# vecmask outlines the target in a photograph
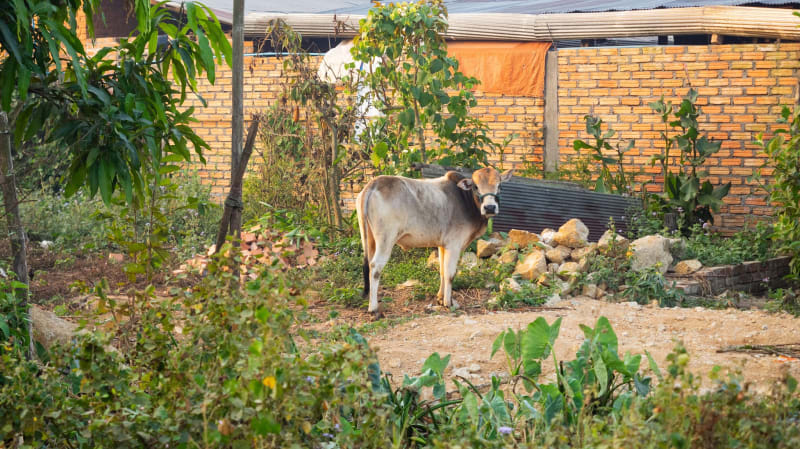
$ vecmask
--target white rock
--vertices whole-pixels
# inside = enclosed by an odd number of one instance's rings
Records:
[[[555,293],[549,297],[544,304],[546,306],[552,306],[557,304],[561,302],[562,300],[561,296],[557,293]]]
[[[539,250],[535,250],[530,253],[520,262],[519,262],[515,268],[514,273],[519,275],[524,279],[531,281],[539,278],[539,276],[547,271],[546,259],[544,251]]]
[[[481,371],[481,367],[479,364],[475,363],[472,364],[467,367],[467,368],[470,373],[476,373]]]
[[[401,289],[412,288],[421,284],[419,280],[414,279],[410,279],[398,285],[397,284],[396,289]]]
[[[554,263],[561,264],[567,260],[571,253],[571,249],[565,246],[559,246],[550,250],[546,251],[546,256],[549,261]]]
[[[541,241],[546,244],[552,246],[556,245],[554,240],[557,231],[547,228],[542,230],[540,234]]]
[[[461,257],[459,265],[464,268],[472,268],[478,265],[478,259],[476,254],[471,252],[465,252]]]
[[[466,379],[469,379],[473,377],[473,376],[469,371],[467,367],[461,367],[459,368],[453,369],[452,374],[453,377],[462,377]]]
[[[511,244],[519,245],[520,248],[524,248],[530,245],[540,241],[539,235],[523,230],[513,229],[508,233],[509,240]]]
[[[478,258],[487,258],[493,255],[502,247],[503,243],[500,239],[490,238],[488,240],[480,239],[476,242],[477,248],[476,253]]]
[[[593,299],[596,299],[598,295],[598,289],[596,284],[584,284],[582,290],[582,295],[587,296]]]
[[[588,228],[579,219],[573,218],[560,227],[554,238],[554,242],[559,245],[563,245],[572,248],[578,248],[586,246],[589,234]]]
[[[575,262],[565,262],[559,266],[558,271],[559,276],[563,278],[570,278],[576,276],[581,271],[579,263]]]
[[[434,250],[429,256],[426,262],[426,267],[438,270],[440,266],[439,261],[438,250]]]
[[[503,291],[520,292],[521,288],[520,284],[512,278],[507,278],[500,282],[500,290]]]
[[[470,318],[465,318],[464,323],[464,325],[470,326],[468,325],[475,325],[479,323],[475,320]]]
[[[518,259],[519,251],[515,249],[509,249],[500,254],[498,260],[501,264],[505,264],[516,263]]]
[[[669,240],[659,235],[651,235],[636,240],[631,243],[631,248],[633,252],[631,266],[633,270],[640,271],[652,267],[657,267],[662,274],[666,273],[673,259],[669,249]]]
[[[570,254],[571,259],[574,261],[580,261],[591,254],[596,251],[597,247],[597,243],[592,243],[584,247],[573,249]]]
[[[608,250],[611,244],[613,240],[615,246],[620,247],[624,251],[629,245],[628,239],[618,234],[613,233],[610,229],[604,233],[598,241],[597,244],[598,249],[602,252]]]
[[[691,259],[689,260],[684,260],[677,263],[674,268],[675,273],[681,275],[688,275],[696,272],[703,267],[702,263],[696,259]]]

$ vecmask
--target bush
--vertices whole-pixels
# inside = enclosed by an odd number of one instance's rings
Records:
[[[88,251],[110,249],[119,250],[120,246],[109,239],[115,226],[125,229],[132,234],[141,234],[148,217],[139,216],[135,222],[124,223],[120,218],[122,210],[128,206],[118,202],[106,207],[99,197],[90,198],[83,190],[66,199],[62,193],[51,193],[51,189],[43,188],[30,193],[30,199],[20,204],[22,220],[32,241],[48,240],[53,241],[57,249],[65,251]],[[173,247],[179,258],[185,258],[197,252],[203,252],[212,241],[222,212],[211,198],[210,186],[203,185],[197,172],[176,174],[172,179],[174,190],[160,205],[168,223],[167,244]]]
[[[187,293],[166,302],[147,297],[152,290],[137,299],[129,320],[114,337],[129,344],[120,352],[106,350],[111,337],[96,334],[79,337],[73,346],[53,349],[47,366],[24,361],[17,349],[0,346],[0,441],[7,445],[22,439],[28,444],[55,447],[191,447],[195,445],[223,447],[261,446],[266,447],[383,447],[386,440],[386,411],[376,390],[375,357],[357,333],[341,343],[297,344],[290,330],[295,323],[287,280],[268,270],[239,292],[229,288],[234,281],[228,265],[217,259],[209,265],[209,275]]]
[[[706,232],[699,226],[695,225],[686,240],[686,247],[683,257],[685,259],[698,259],[706,266],[737,264],[747,261],[757,260],[762,261],[774,255],[770,237],[772,233],[771,227],[759,222],[755,227],[745,228],[727,239],[717,234]]]

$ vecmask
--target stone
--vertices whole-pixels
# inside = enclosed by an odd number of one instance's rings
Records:
[[[430,255],[427,260],[426,263],[426,267],[430,269],[434,269],[438,270],[440,265],[439,262],[438,250],[434,250]]]
[[[571,253],[571,249],[565,246],[558,246],[550,250],[546,251],[546,256],[549,261],[555,263],[560,264],[567,260]]]
[[[547,268],[547,272],[551,274],[556,274],[558,273],[558,269],[560,266],[560,264],[558,263],[548,263]]]
[[[481,367],[479,364],[475,363],[471,364],[467,367],[467,368],[470,373],[475,373],[480,372],[481,368]]]
[[[549,297],[548,298],[544,304],[546,306],[553,306],[561,302],[562,300],[561,296],[557,293],[555,293]]]
[[[659,235],[651,235],[636,240],[631,243],[630,247],[632,251],[631,267],[633,270],[640,271],[652,267],[657,267],[661,274],[666,273],[673,259],[669,249],[670,245],[668,239]]]
[[[477,248],[476,253],[478,258],[486,258],[490,257],[496,253],[503,245],[503,241],[498,239],[493,238],[489,238],[488,240],[481,239],[476,242]]]
[[[584,247],[573,249],[570,254],[571,259],[574,261],[580,261],[589,255],[593,254],[597,248],[597,243],[592,243]]]
[[[580,221],[579,219],[573,218],[560,227],[554,237],[554,241],[556,244],[566,246],[570,248],[578,248],[586,246],[589,234],[589,231],[585,224]]]
[[[595,299],[598,297],[599,290],[596,284],[584,284],[582,290],[582,295],[590,298]]]
[[[539,236],[533,233],[523,230],[512,229],[508,234],[510,243],[517,245],[521,248],[525,248],[530,244],[534,244],[540,241]]]
[[[540,241],[548,245],[553,246],[555,245],[554,239],[557,231],[549,228],[546,228],[541,231],[540,236]]]
[[[703,267],[702,263],[696,259],[691,259],[689,260],[683,260],[677,263],[674,268],[675,273],[679,275],[689,275],[698,271]]]
[[[530,253],[520,262],[515,266],[514,274],[517,274],[524,279],[531,281],[536,279],[547,270],[545,253],[540,250],[535,250]]]
[[[565,262],[559,266],[558,271],[558,275],[562,278],[570,278],[575,276],[581,271],[578,262]]]
[[[624,252],[626,250],[630,243],[628,239],[620,235],[613,232],[609,228],[600,238],[597,243],[597,247],[600,252],[606,252],[610,247],[612,243],[622,251]]]
[[[467,367],[459,367],[461,368],[457,368],[452,371],[452,376],[455,377],[459,377],[463,378],[468,379],[472,378],[473,376],[469,371]]]
[[[573,288],[574,288],[574,284],[570,282],[560,280],[558,281],[557,282],[559,287],[560,293],[560,294],[565,296],[570,294]]]
[[[113,263],[120,263],[124,262],[124,255],[120,253],[109,253],[108,256],[109,261]]]
[[[476,254],[471,252],[465,252],[461,257],[459,264],[461,267],[469,269],[477,266],[478,262],[478,258]]]
[[[464,321],[464,325],[469,326],[478,324],[479,323],[475,320],[467,317]]]
[[[398,285],[397,284],[396,289],[401,289],[412,288],[417,286],[420,285],[420,281],[415,279],[410,279]]]
[[[499,263],[504,264],[516,263],[518,259],[519,251],[515,249],[509,249],[499,254],[501,255],[498,258]]]
[[[521,288],[520,284],[512,278],[505,278],[500,284],[500,290],[503,291],[520,292]]]

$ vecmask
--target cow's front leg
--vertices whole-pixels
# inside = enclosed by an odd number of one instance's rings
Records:
[[[452,283],[457,270],[457,267],[460,256],[460,252],[453,249],[445,249],[441,267],[440,267],[443,283],[443,297],[442,306],[449,308],[458,308],[458,304],[452,299]]]
[[[438,304],[443,305],[444,289],[445,282],[444,279],[444,270],[441,268],[445,266],[443,261],[444,259],[445,248],[441,246],[437,248],[440,269],[439,270],[440,278],[440,282],[439,289],[436,296]]]
[[[393,244],[387,241],[377,242],[375,253],[369,265],[370,277],[369,308],[367,309],[377,317],[380,316],[378,297],[378,292],[380,279],[382,272],[390,257]]]

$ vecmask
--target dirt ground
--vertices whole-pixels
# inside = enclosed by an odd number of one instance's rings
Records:
[[[502,351],[491,358],[491,346],[496,336],[506,328],[521,329],[542,315],[550,324],[561,316],[562,320],[560,335],[556,342],[556,354],[559,360],[571,360],[584,339],[579,324],[593,326],[599,316],[606,316],[618,335],[621,356],[626,352],[642,354],[649,351],[663,371],[668,365],[666,358],[679,340],[683,342],[691,357],[689,368],[694,373],[707,378],[703,385],[709,385],[707,376],[715,365],[734,371],[741,371],[745,381],[758,391],[767,391],[787,373],[800,378],[800,360],[770,355],[716,351],[730,346],[748,344],[800,344],[800,319],[784,313],[770,313],[758,310],[643,307],[635,303],[612,303],[579,297],[565,300],[551,308],[493,312],[484,310],[476,301],[462,301],[468,306],[455,314],[421,305],[416,306],[430,314],[376,332],[368,337],[371,346],[376,349],[383,370],[391,373],[398,382],[404,374],[417,375],[426,357],[435,352],[452,355],[447,375],[470,373],[467,378],[476,385],[487,384],[493,374],[499,375],[508,371]],[[335,324],[359,325],[372,320],[366,312],[353,310],[334,319],[314,326],[318,331]],[[544,365],[544,377],[553,376],[552,362]],[[396,306],[389,306],[386,315],[397,319]],[[647,362],[643,356],[642,368],[646,370]]]

